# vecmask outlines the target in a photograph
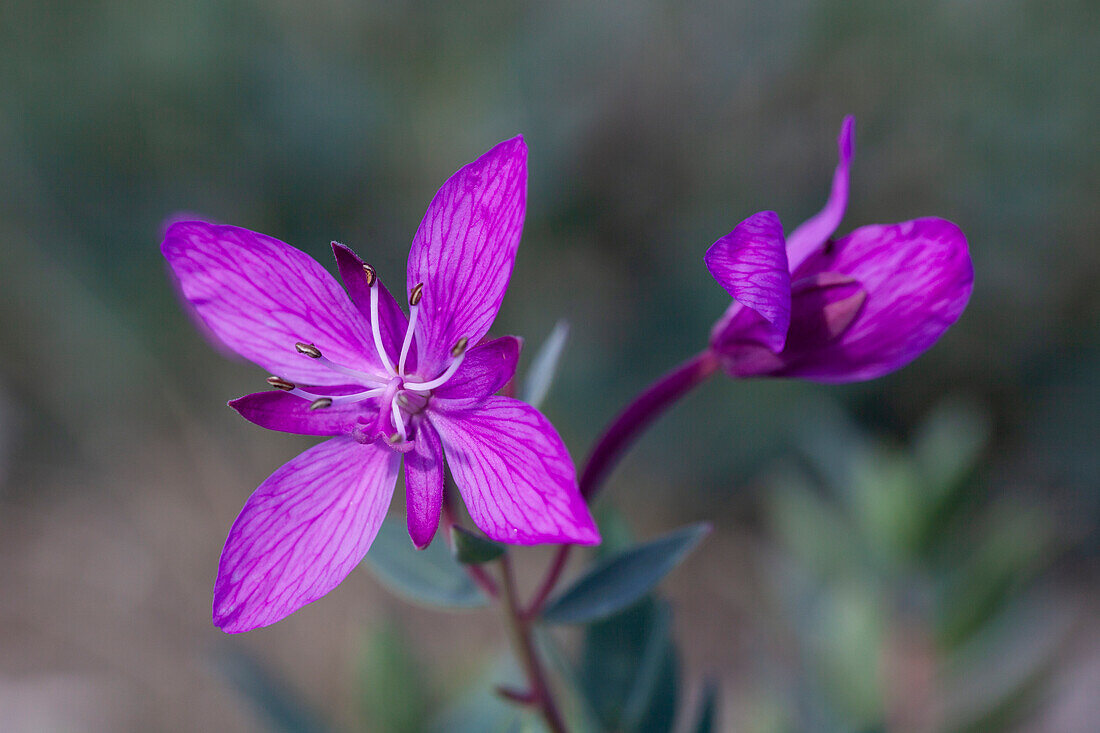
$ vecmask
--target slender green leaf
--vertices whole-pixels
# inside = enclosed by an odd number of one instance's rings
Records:
[[[606,617],[631,605],[643,597],[669,572],[679,564],[710,530],[709,524],[701,523],[680,529],[598,561],[570,587],[549,604],[542,614],[544,620],[551,623],[586,623]]]
[[[540,406],[548,394],[556,375],[561,356],[568,337],[569,327],[567,320],[559,320],[547,338],[539,348],[528,370],[521,394],[521,399],[536,408]]]
[[[438,539],[424,550],[417,550],[409,538],[404,522],[397,518],[386,518],[365,560],[375,577],[396,593],[413,602],[436,607],[471,608],[485,605],[487,600],[451,553],[444,542]]]
[[[671,613],[666,604],[650,596],[620,613],[590,625],[586,630],[580,672],[580,687],[586,691],[592,709],[605,729],[635,733],[670,731],[675,718],[678,693],[678,665],[671,635]]]
[[[505,553],[506,549],[503,545],[476,534],[462,527],[454,526],[451,531],[454,544],[454,556],[459,563],[468,564],[481,564],[495,560]]]

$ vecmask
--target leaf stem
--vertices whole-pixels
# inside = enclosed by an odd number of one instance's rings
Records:
[[[537,708],[552,733],[568,733],[549,686],[531,634],[531,622],[521,610],[510,557],[506,554],[500,558],[502,595],[501,599],[507,623],[513,638],[513,646],[524,668],[530,687],[529,704]],[[509,699],[517,699],[511,695]]]

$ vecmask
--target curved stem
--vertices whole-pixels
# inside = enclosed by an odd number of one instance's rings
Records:
[[[709,349],[683,363],[652,384],[621,412],[604,432],[591,453],[579,481],[580,492],[590,502],[607,475],[630,446],[651,423],[682,396],[704,381],[719,368],[719,358]]]
[[[564,721],[557,707],[551,692],[531,634],[531,624],[521,611],[510,558],[506,553],[500,560],[501,569],[502,603],[508,625],[513,637],[513,645],[525,670],[530,687],[529,704],[538,708],[549,729],[554,733],[568,733]]]
[[[605,430],[593,449],[578,482],[582,496],[590,503],[605,479],[627,450],[648,426],[668,408],[688,392],[711,376],[719,367],[718,357],[708,349],[693,357],[658,379],[619,414]],[[529,619],[538,615],[557,583],[565,567],[572,545],[561,545],[543,581],[524,614]]]

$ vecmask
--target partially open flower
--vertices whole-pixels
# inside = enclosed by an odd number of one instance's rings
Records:
[[[845,119],[839,139],[839,157],[830,196],[824,209],[785,238],[777,214],[763,211],[745,220],[708,250],[705,259],[709,271],[735,300],[711,332],[711,349],[728,373],[737,377],[768,376],[801,378],[823,382],[849,382],[874,378],[902,367],[929,348],[963,312],[972,291],[973,271],[964,234],[954,223],[938,218],[922,218],[897,224],[864,226],[839,239],[832,239],[847,206],[850,164],[854,147],[854,119]]]

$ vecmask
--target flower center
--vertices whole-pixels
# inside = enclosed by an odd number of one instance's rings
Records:
[[[382,370],[377,373],[359,371],[331,361],[314,345],[301,342],[294,344],[297,352],[349,379],[347,387],[305,389],[281,377],[273,376],[266,379],[269,385],[310,401],[310,409],[315,410],[372,400],[369,410],[377,409],[377,418],[365,424],[370,427],[361,437],[372,441],[378,434],[385,434],[393,446],[407,445],[429,402],[433,391],[447,383],[458,370],[464,359],[468,342],[466,337],[460,338],[450,351],[450,360],[441,372],[432,379],[422,379],[419,375],[409,374],[406,369],[409,354],[414,339],[419,306],[423,293],[423,284],[417,284],[409,294],[409,317],[396,365],[384,345],[380,328],[379,290],[376,272],[370,265],[363,264],[365,279],[370,291],[370,318],[373,342]]]

